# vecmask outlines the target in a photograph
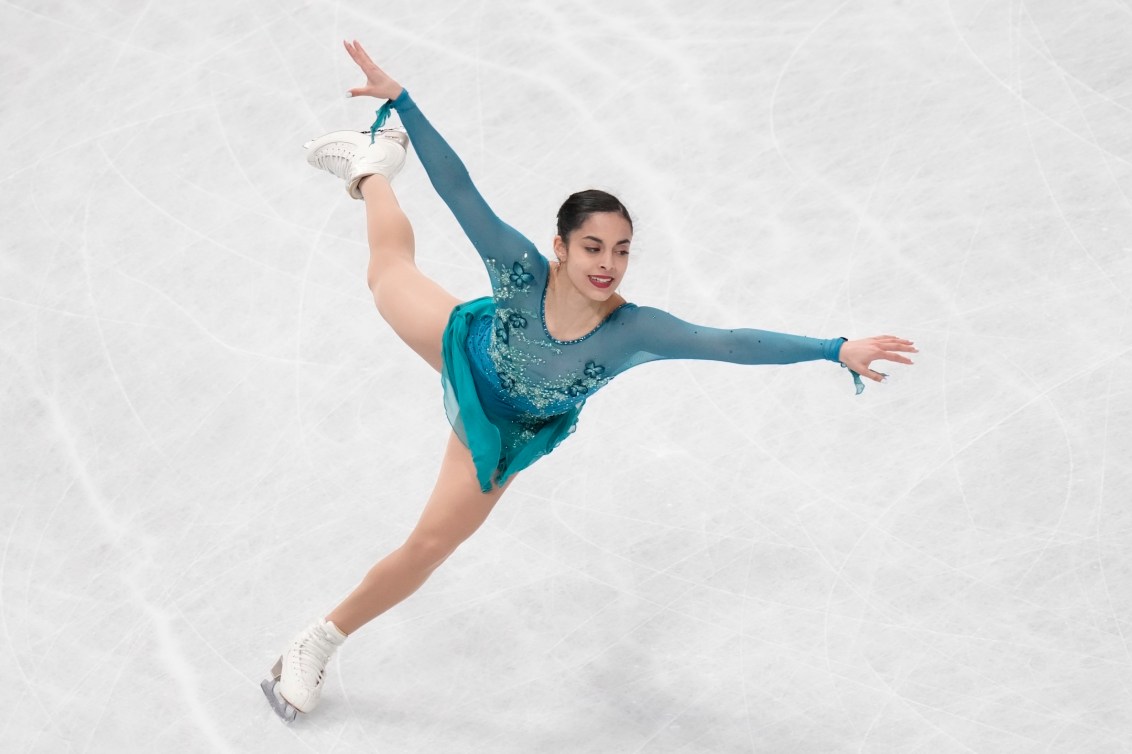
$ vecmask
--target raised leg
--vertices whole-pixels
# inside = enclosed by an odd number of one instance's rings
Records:
[[[389,182],[381,174],[364,178],[360,186],[366,208],[368,237],[370,253],[367,281],[379,312],[404,342],[438,371],[442,368],[441,339],[452,310],[460,301],[419,270],[415,262],[415,242],[412,227],[400,206]]]
[[[373,566],[353,592],[325,617],[347,635],[403,600],[417,590],[437,568],[484,522],[498,500],[518,475],[513,476],[503,488],[494,488],[487,494],[480,490],[470,453],[454,433],[450,433],[447,447],[435,487],[416,526],[404,544]]]

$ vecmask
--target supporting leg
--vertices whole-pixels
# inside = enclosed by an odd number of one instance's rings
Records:
[[[488,494],[480,491],[469,451],[453,433],[449,435],[448,444],[436,485],[417,525],[405,544],[373,566],[361,582],[347,598],[325,617],[332,622],[343,632],[349,634],[403,600],[417,590],[446,558],[481,525],[515,476],[502,488],[493,488]]]

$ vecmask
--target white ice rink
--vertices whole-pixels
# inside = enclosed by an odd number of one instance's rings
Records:
[[[4,0],[0,8],[0,742],[3,752],[430,752],[1112,753],[1132,751],[1132,12],[1127,0],[896,0],[572,2]],[[334,179],[305,165],[302,142],[335,128],[368,128],[380,101],[343,96],[362,81],[340,42],[355,37],[404,85],[461,156],[494,209],[550,255],[556,209],[570,192],[593,186],[617,193],[635,216],[636,236],[624,297],[702,324],[851,339],[890,333],[916,341],[915,367],[877,362],[893,378],[856,396],[848,372],[827,361],[768,367],[674,360],[635,368],[588,401],[575,435],[519,477],[486,524],[411,598],[352,636],[331,665],[321,708],[288,728],[270,710],[257,686],[291,635],[332,608],[376,560],[404,541],[432,487],[448,433],[438,377],[379,318],[367,289],[363,208]],[[461,300],[491,292],[483,265],[412,156],[394,185],[416,232],[418,265]]]

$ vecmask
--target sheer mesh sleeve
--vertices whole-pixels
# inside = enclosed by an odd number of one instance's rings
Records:
[[[412,144],[435,190],[452,212],[461,227],[493,275],[493,285],[496,281],[492,261],[510,270],[516,263],[522,261],[527,272],[532,273],[538,278],[544,277],[549,265],[531,241],[499,218],[487,203],[472,181],[465,165],[423,114],[410,96],[406,88],[392,103],[409,135]]]
[[[619,353],[608,360],[616,364],[614,375],[646,362],[665,359],[692,359],[721,361],[747,365],[764,364],[785,364],[824,359],[839,363],[839,354],[844,338],[820,339],[749,328],[721,329],[690,323],[660,309],[634,306],[617,318],[616,333],[611,342]],[[853,373],[858,395],[864,389],[859,376]]]
[[[740,364],[783,364],[822,359],[837,362],[842,338],[820,339],[746,328],[723,329],[691,324],[657,308],[625,305],[589,336],[571,341],[554,341],[547,330],[542,310],[550,264],[527,238],[501,220],[492,210],[474,184],[464,164],[426,118],[405,89],[393,103],[432,184],[479,253],[491,277],[496,308],[494,334],[489,351],[502,390],[533,415],[550,415],[575,405],[625,369],[659,359],[695,359],[725,361]],[[854,371],[853,376],[858,394],[865,388]]]

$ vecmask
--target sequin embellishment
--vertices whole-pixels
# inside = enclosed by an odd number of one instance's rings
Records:
[[[495,329],[496,334],[501,341],[507,345],[510,341],[510,333],[512,329],[525,329],[527,326],[527,319],[518,312],[507,310],[500,310],[497,312],[498,318],[498,322]]]
[[[589,348],[580,344],[598,332],[605,321],[584,337],[568,341],[559,341],[546,332],[545,315],[546,285],[536,286],[530,262],[490,259],[489,268],[496,290],[496,308],[488,354],[495,370],[499,388],[516,410],[527,414],[527,420],[538,423],[582,405],[586,399],[611,379],[613,371],[573,349]],[[539,321],[542,326],[531,332],[531,321]]]

